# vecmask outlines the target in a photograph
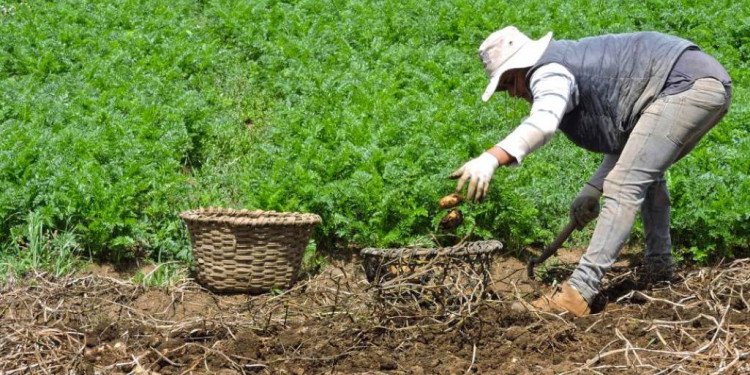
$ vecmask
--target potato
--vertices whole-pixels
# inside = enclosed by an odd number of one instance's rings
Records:
[[[440,221],[439,226],[440,229],[453,229],[457,227],[462,224],[463,220],[463,216],[460,210],[452,210]]]
[[[461,203],[463,200],[463,196],[457,193],[453,193],[446,196],[445,196],[439,200],[439,206],[442,208],[452,208],[456,206]]]
[[[389,265],[388,270],[388,272],[396,276],[399,276],[411,273],[413,270],[413,268],[407,265]]]

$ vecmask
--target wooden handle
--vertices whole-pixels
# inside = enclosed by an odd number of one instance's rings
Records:
[[[534,279],[534,274],[533,269],[535,265],[543,262],[555,253],[559,248],[569,237],[572,233],[577,227],[577,224],[572,218],[558,235],[553,242],[548,245],[543,252],[538,258],[532,258],[529,262],[527,269],[527,274],[530,279]]]

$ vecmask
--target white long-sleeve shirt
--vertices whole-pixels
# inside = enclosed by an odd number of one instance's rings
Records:
[[[576,106],[578,101],[578,93],[575,78],[570,71],[560,64],[552,63],[539,68],[531,75],[530,88],[533,99],[530,115],[512,132],[496,145],[516,159],[516,163],[520,164],[525,156],[549,142],[560,124],[562,117]]]

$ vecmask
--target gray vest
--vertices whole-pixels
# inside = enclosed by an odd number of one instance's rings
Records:
[[[654,32],[640,32],[638,33],[606,35],[581,39],[577,41],[553,40],[540,59],[528,72],[527,83],[536,69],[546,64],[557,63],[567,68],[576,79],[579,93],[578,105],[563,117],[559,129],[572,141],[579,146],[592,151],[607,153],[619,153],[643,110],[652,102],[661,91],[674,64],[682,52],[695,44],[683,39]]]

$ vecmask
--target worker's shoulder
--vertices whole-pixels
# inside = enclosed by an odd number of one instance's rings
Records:
[[[568,68],[561,64],[556,62],[550,62],[542,65],[535,69],[531,77],[532,81],[552,79],[559,78],[567,79],[569,80],[573,79],[573,75]]]

